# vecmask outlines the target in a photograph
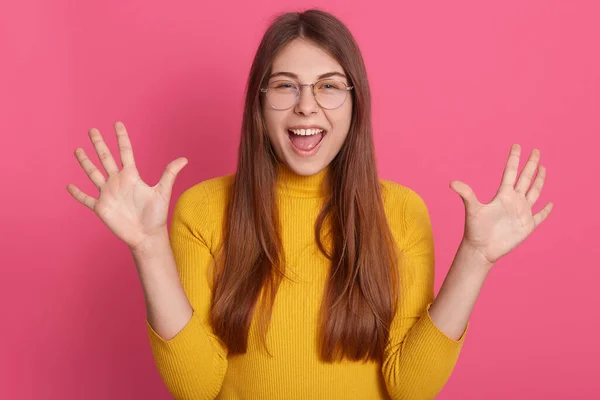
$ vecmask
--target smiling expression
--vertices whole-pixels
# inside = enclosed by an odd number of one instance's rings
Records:
[[[346,101],[337,109],[323,109],[316,101],[309,85],[300,88],[300,97],[297,104],[286,110],[275,110],[264,100],[263,105],[263,112],[270,141],[279,160],[289,166],[291,170],[300,175],[313,175],[325,168],[336,156],[348,135],[352,113],[352,91],[348,91]],[[280,50],[273,62],[269,82],[282,79],[295,81],[299,84],[309,84],[335,73],[331,78],[350,84],[341,65],[331,56],[321,48],[306,40],[295,39]],[[310,151],[302,151],[295,147],[290,138],[295,134],[306,135],[316,133],[310,130],[299,131],[300,128],[311,128],[324,130],[321,141]],[[289,130],[294,129],[294,134]]]

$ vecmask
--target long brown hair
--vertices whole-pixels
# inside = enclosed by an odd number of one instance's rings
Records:
[[[332,161],[326,178],[331,190],[315,223],[315,240],[321,252],[332,262],[319,314],[319,353],[323,361],[330,362],[346,357],[352,360],[382,360],[391,322],[396,311],[398,288],[397,254],[392,234],[388,226],[382,199],[382,189],[377,173],[372,133],[370,92],[364,63],[359,49],[352,35],[345,25],[331,14],[320,10],[309,10],[299,13],[286,13],[277,16],[264,34],[252,64],[247,85],[237,168],[230,191],[228,207],[223,225],[224,237],[220,253],[221,265],[215,269],[210,317],[215,332],[227,346],[230,354],[246,353],[249,330],[257,302],[261,305],[260,333],[266,348],[266,332],[278,286],[285,275],[275,191],[278,161],[271,146],[261,110],[263,98],[259,93],[271,71],[272,62],[279,50],[292,40],[302,38],[320,46],[339,62],[354,88],[352,119],[347,137],[339,152]],[[325,249],[320,233],[326,221],[330,224],[331,250]]]

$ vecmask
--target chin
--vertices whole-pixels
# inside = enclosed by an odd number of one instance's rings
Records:
[[[302,176],[309,176],[314,175],[318,173],[328,166],[321,160],[292,160],[288,162],[289,158],[284,161],[284,162],[288,167],[291,170],[295,173]],[[292,154],[291,157],[295,157]]]

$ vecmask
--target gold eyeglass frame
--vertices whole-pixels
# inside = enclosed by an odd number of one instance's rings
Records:
[[[352,90],[355,86],[350,86],[341,81],[334,79],[329,78],[325,78],[315,82],[311,84],[300,84],[288,79],[272,81],[268,85],[278,82],[293,82],[298,86],[298,90],[296,92],[296,99],[294,103],[290,106],[282,109],[273,107],[267,98],[268,105],[273,109],[280,111],[287,110],[297,105],[299,101],[300,97],[300,93],[303,86],[311,86],[311,91],[313,95],[314,100],[320,107],[325,109],[330,110],[336,109],[340,107],[346,102],[347,96],[348,91]],[[315,87],[317,84],[323,81],[331,81],[331,80],[342,83],[345,87],[346,91],[346,95],[343,102],[339,106],[332,108],[323,107],[316,98]],[[268,90],[268,86],[267,88],[260,88],[260,92],[267,94]]]

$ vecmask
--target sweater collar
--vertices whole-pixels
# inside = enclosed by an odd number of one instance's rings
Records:
[[[276,187],[278,193],[291,197],[302,197],[309,198],[324,197],[328,191],[327,179],[326,179],[329,166],[326,166],[325,168],[313,175],[306,176],[300,175],[293,171],[284,162],[278,162],[277,170],[278,172]]]

